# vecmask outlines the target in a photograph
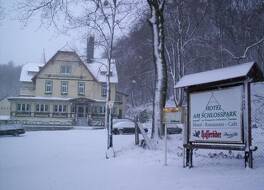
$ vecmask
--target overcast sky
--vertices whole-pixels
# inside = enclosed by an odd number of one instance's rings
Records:
[[[47,60],[56,53],[56,51],[62,48],[68,43],[72,48],[77,49],[84,53],[85,49],[86,42],[81,42],[79,34],[63,35],[58,32],[53,28],[48,28],[44,26],[40,27],[40,20],[37,18],[33,18],[27,27],[23,27],[22,23],[15,19],[15,13],[11,11],[14,4],[15,0],[5,0],[7,1],[0,0],[0,2],[4,8],[5,18],[4,20],[0,20],[0,64],[4,64],[9,62],[11,60],[15,62],[15,64],[19,65],[24,64],[28,62],[38,62],[43,61],[43,50],[45,50],[46,58]],[[95,51],[96,57],[100,56],[101,51]]]
[[[12,60],[16,65],[22,65],[28,62],[43,62],[43,56],[45,51],[46,60],[49,60],[57,51],[61,49],[67,44],[78,53],[85,56],[86,39],[82,39],[83,35],[89,34],[88,31],[82,31],[85,29],[78,29],[81,31],[73,31],[69,34],[63,34],[54,28],[49,28],[45,25],[40,27],[41,21],[39,17],[31,17],[26,28],[17,18],[21,13],[15,11],[17,0],[0,0],[0,8],[4,7],[4,19],[0,19],[0,64],[5,64]],[[127,34],[141,14],[145,9],[145,0],[133,0],[134,3],[132,7],[127,7],[123,10],[129,9],[129,17],[127,13],[119,15],[119,18],[127,17],[124,21],[120,31],[117,27],[115,30],[115,39]],[[100,57],[103,51],[103,48],[95,48],[95,57]],[[84,8],[78,5],[72,10],[79,12],[78,8]]]

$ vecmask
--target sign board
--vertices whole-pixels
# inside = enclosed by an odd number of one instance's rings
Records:
[[[181,112],[179,108],[175,107],[167,107],[163,109],[163,123],[181,123]]]
[[[235,87],[231,87],[218,90],[214,90],[206,91],[202,92],[190,93],[190,110],[189,114],[190,125],[189,136],[189,140],[193,142],[203,142],[232,143],[243,143],[242,126],[242,116],[243,86],[237,86]]]

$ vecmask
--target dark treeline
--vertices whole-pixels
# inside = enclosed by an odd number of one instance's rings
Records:
[[[203,71],[251,61],[256,61],[263,71],[264,67],[263,61],[264,55],[264,0],[174,0],[167,2],[165,10],[166,42],[166,60],[168,65],[169,87],[168,91],[169,93],[168,97],[173,95],[173,86],[178,79],[185,74]],[[116,43],[114,54],[118,64],[119,78],[119,88],[130,96],[130,101],[138,105],[151,101],[153,96],[154,80],[154,67],[152,57],[152,40],[150,27],[147,20],[149,15],[146,10],[146,12],[126,37],[124,37]]]
[[[7,64],[0,64],[0,99],[4,98],[8,96],[15,96],[19,94],[20,85],[19,83],[19,79],[21,71],[21,66],[15,66],[11,61]]]

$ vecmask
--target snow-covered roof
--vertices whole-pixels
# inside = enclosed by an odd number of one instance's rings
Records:
[[[96,79],[99,82],[106,82],[106,77],[108,62],[107,64],[107,59],[92,59],[94,60],[90,63],[88,63],[84,64],[91,73]],[[38,63],[26,63],[22,68],[20,77],[20,81],[23,82],[32,82],[32,78],[39,72],[40,68],[44,66],[44,64]],[[118,77],[117,72],[116,65],[113,61],[113,63],[111,63],[111,73],[110,82],[113,83],[118,83]]]
[[[224,68],[207,71],[193,74],[186,75],[181,78],[175,86],[175,88],[178,88],[190,86],[201,84],[203,84],[220,81],[224,80],[237,78],[242,77],[247,75],[255,63],[256,62],[249,62],[247,63],[241,64]]]
[[[106,77],[108,62],[107,64],[107,59],[92,59],[94,60],[90,63],[86,63],[85,65],[86,65],[88,69],[96,79],[100,82],[106,82],[107,77]],[[113,63],[111,63],[111,67],[110,69],[111,73],[110,82],[113,83],[118,83],[118,77],[116,67],[116,65],[113,61]]]
[[[21,71],[20,80],[22,82],[32,82],[32,80],[31,80],[35,75],[36,74],[39,72],[40,67],[41,67],[45,64],[39,63],[28,63],[24,65],[23,66]]]

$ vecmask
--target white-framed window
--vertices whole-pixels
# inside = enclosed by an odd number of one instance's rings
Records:
[[[61,81],[61,94],[63,95],[67,95],[68,93],[68,81]]]
[[[85,95],[85,82],[78,82],[78,94],[81,95]]]
[[[52,94],[53,84],[52,80],[46,80],[45,83],[45,94]]]
[[[106,97],[107,95],[107,84],[106,83],[102,83],[101,86],[101,95],[102,97]]]
[[[71,66],[69,65],[61,65],[60,69],[60,73],[66,75],[72,74],[71,73]]]
[[[30,104],[20,103],[18,103],[17,106],[17,111],[20,112],[30,112]]]
[[[63,113],[67,112],[67,105],[59,104],[58,105],[54,105],[53,109],[54,107],[53,111],[57,113]]]
[[[36,112],[48,112],[48,105],[46,104],[36,104],[36,108],[35,106],[36,110]]]

